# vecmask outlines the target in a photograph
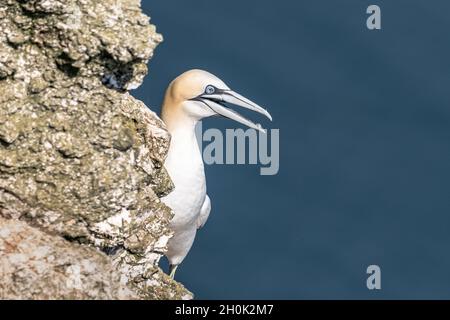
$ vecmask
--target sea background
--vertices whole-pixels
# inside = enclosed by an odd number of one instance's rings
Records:
[[[261,176],[256,165],[206,165],[208,189],[213,208],[209,221],[199,233],[191,251],[177,273],[177,279],[193,291],[197,299],[407,299],[450,298],[450,36],[450,2],[446,0],[421,1],[417,0],[363,0],[255,1],[177,0],[143,1],[143,8],[166,39],[157,49],[149,65],[150,71],[142,87],[132,93],[158,113],[167,84],[180,73],[193,68],[205,69],[219,76],[233,89],[269,109],[274,119],[272,124],[256,114],[244,113],[268,128],[280,128],[280,170],[276,176]],[[380,5],[382,13],[382,30],[372,32],[366,28],[366,8],[372,4]],[[382,289],[370,291],[366,286],[366,267],[372,264],[380,265]],[[241,125],[225,119],[209,119],[203,122],[204,128],[237,128]]]

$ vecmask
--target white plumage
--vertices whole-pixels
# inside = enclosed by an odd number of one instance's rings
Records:
[[[242,96],[233,91],[221,80],[208,72],[200,70],[191,70],[181,75],[172,82],[167,89],[162,109],[162,117],[171,135],[171,142],[165,166],[175,186],[174,190],[161,200],[173,209],[174,217],[170,223],[175,235],[169,241],[166,255],[171,266],[171,276],[173,277],[178,266],[185,258],[192,246],[197,230],[205,225],[211,210],[211,202],[206,193],[206,181],[202,157],[195,134],[195,127],[201,119],[218,114],[237,121],[257,130],[262,130],[261,126],[250,121],[224,105],[224,102],[240,106],[263,114],[271,119],[270,114],[264,109]]]

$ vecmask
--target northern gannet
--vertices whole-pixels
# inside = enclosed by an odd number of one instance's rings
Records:
[[[195,134],[195,126],[201,119],[216,115],[221,115],[250,127],[264,132],[261,126],[245,118],[231,109],[227,108],[224,104],[227,103],[243,107],[260,113],[272,120],[271,116],[265,109],[230,89],[225,83],[215,76],[205,71],[199,70],[191,70],[184,73],[171,82],[166,92],[161,113],[161,117],[171,135],[171,141],[167,157],[165,161],[165,166],[175,186],[174,190],[161,200],[173,210],[174,215],[170,226],[174,233],[173,237],[168,241],[168,250],[166,254],[170,264],[170,277],[174,277],[177,267],[184,259],[190,250],[195,238],[197,230],[205,224],[211,210],[211,204],[210,199],[206,193],[206,181],[202,157]]]

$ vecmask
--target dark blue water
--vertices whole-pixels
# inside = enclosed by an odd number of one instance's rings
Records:
[[[207,166],[208,191],[213,203],[213,210],[207,225],[199,234],[192,250],[180,268],[176,277],[200,298],[285,298],[292,299],[315,298],[450,298],[450,80],[450,2],[446,0],[423,1],[417,0],[351,0],[267,1],[166,0],[162,1],[143,1],[144,8],[165,38],[150,64],[150,74],[135,95],[158,111],[167,84],[180,73],[191,68],[202,68],[219,76],[237,91],[267,107],[273,116],[274,123],[263,122],[264,126],[280,129],[280,170],[277,176],[260,176],[258,166],[240,165]],[[369,31],[366,27],[366,7],[377,3],[382,9],[382,31]],[[380,265],[382,272],[382,290],[369,291],[366,287],[366,267],[371,264]],[[234,128],[240,126],[223,118],[204,121],[204,127]]]

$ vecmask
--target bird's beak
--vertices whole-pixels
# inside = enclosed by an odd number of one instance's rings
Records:
[[[196,99],[204,103],[211,109],[218,114],[230,119],[234,120],[247,126],[256,129],[260,131],[265,132],[265,131],[260,124],[257,124],[248,119],[247,119],[235,111],[225,106],[224,103],[227,103],[242,107],[262,114],[272,121],[272,118],[268,111],[250,100],[235,92],[231,90],[220,90],[213,94],[204,94],[200,96]]]

